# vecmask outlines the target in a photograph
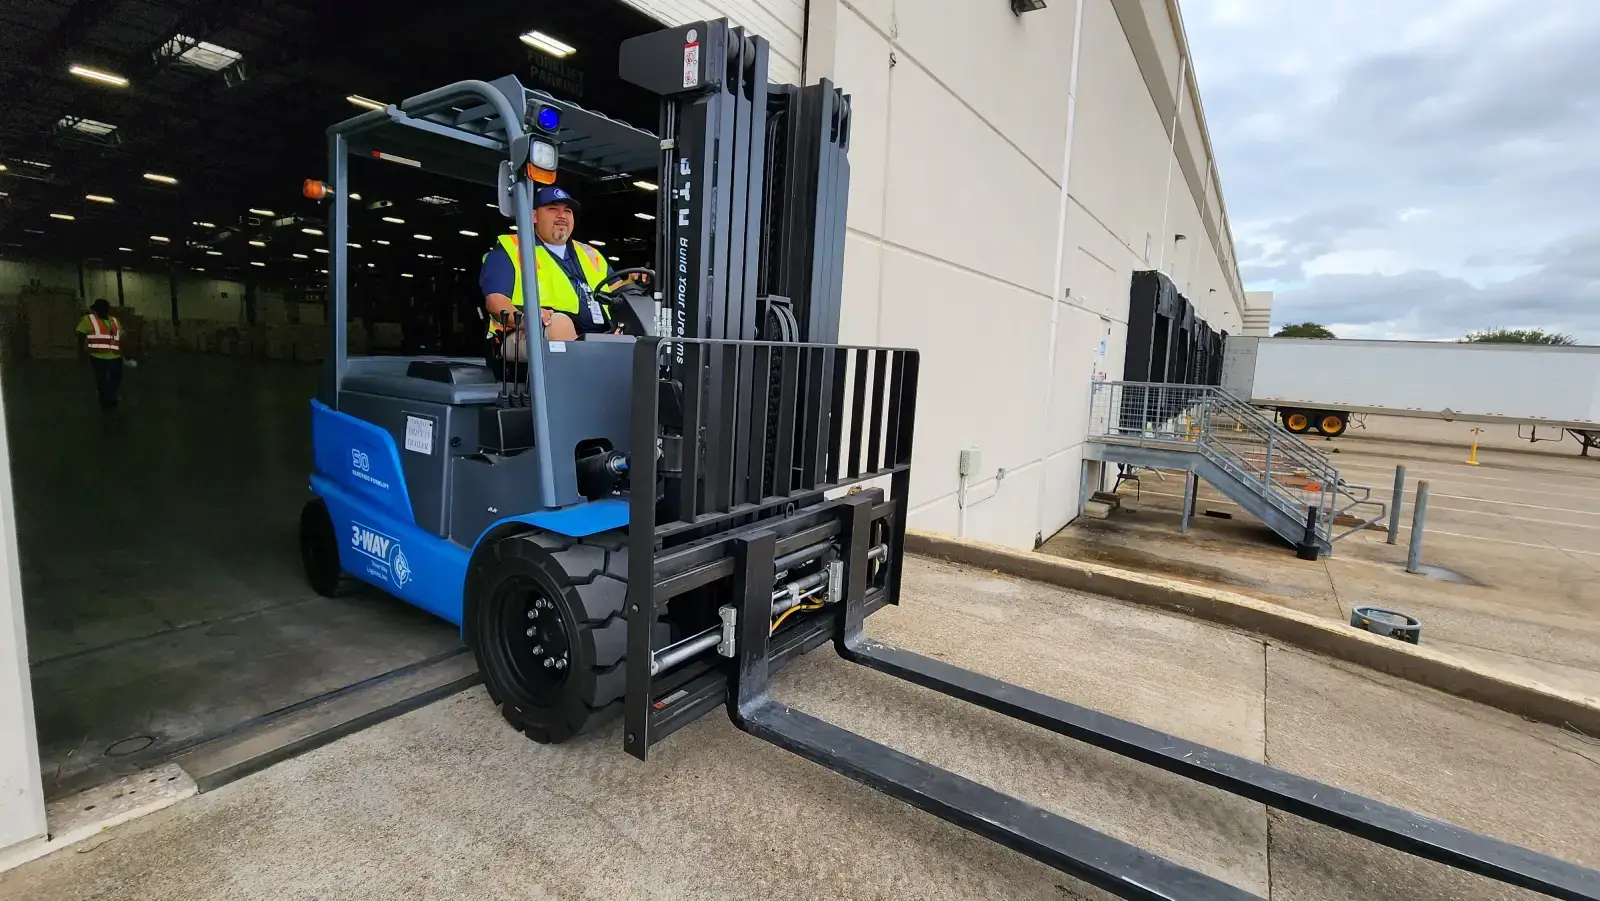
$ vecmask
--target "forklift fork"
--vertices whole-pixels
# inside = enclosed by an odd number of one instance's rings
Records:
[[[1600,873],[1431,818],[875,641],[862,632],[870,581],[870,532],[874,493],[864,492],[841,501],[839,544],[845,565],[842,600],[822,615],[833,615],[835,648],[844,659],[1002,714],[1398,850],[1557,898],[1600,900]],[[773,699],[769,693],[768,642],[776,535],[763,529],[734,538],[734,595],[738,604],[735,672],[728,700],[729,715],[740,729],[1121,897],[1139,899],[1248,899],[1256,896],[1079,824],[835,726]]]

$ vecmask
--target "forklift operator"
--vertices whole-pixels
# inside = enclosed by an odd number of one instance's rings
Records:
[[[613,331],[615,327],[593,291],[611,274],[608,262],[596,249],[572,239],[578,203],[561,187],[549,186],[538,189],[533,212],[534,228],[538,242],[535,251],[541,321],[546,337],[552,340],[572,340],[583,334]],[[508,354],[501,332],[506,312],[519,312],[523,304],[523,286],[518,234],[500,235],[494,248],[484,257],[479,281],[490,323],[489,337],[497,344],[492,356],[521,362],[522,349],[513,347]]]

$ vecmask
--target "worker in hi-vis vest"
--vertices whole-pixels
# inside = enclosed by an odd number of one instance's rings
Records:
[[[121,349],[122,327],[118,319],[111,315],[109,303],[101,297],[91,305],[90,312],[81,319],[76,327],[76,332],[84,337],[94,375],[100,406],[106,410],[116,407],[123,371],[123,361]]]
[[[574,340],[582,334],[615,331],[614,322],[593,291],[611,274],[607,259],[591,246],[572,240],[578,204],[565,189],[555,186],[539,187],[534,199],[533,224],[538,243],[535,250],[537,284],[540,315],[545,337],[552,340]],[[490,325],[489,336],[494,342],[488,362],[498,370],[502,361],[518,363],[525,361],[525,351],[515,339],[501,334],[508,316],[513,329],[517,328],[523,304],[523,280],[518,234],[500,235],[495,246],[484,257],[479,281]]]

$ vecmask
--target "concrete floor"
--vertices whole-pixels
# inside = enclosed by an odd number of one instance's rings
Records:
[[[1316,441],[1348,482],[1372,486],[1374,497],[1389,500],[1397,462],[1409,467],[1398,544],[1388,546],[1384,532],[1367,531],[1339,541],[1334,556],[1313,564],[1297,560],[1281,541],[1214,489],[1202,484],[1199,509],[1233,514],[1231,522],[1198,515],[1188,536],[1179,534],[1183,474],[1143,474],[1138,499],[1132,486],[1124,486],[1125,510],[1105,521],[1081,520],[1046,543],[1045,551],[1217,585],[1347,623],[1352,606],[1370,604],[1402,610],[1423,620],[1423,642],[1449,653],[1600,698],[1600,468],[1600,459],[1483,449],[1479,466],[1465,466],[1466,448],[1399,442],[1376,434],[1359,440]],[[1403,572],[1418,479],[1430,480],[1430,504],[1421,557],[1429,572],[1421,577]]]
[[[220,357],[180,355],[147,359],[126,374],[122,407],[110,416],[97,409],[86,363],[9,360],[4,374],[34,697],[47,795],[57,796],[169,756],[195,740],[291,704],[458,647],[455,629],[374,591],[332,601],[315,596],[304,583],[296,539],[310,461],[308,400],[315,388],[315,367]]]
[[[408,898],[721,899],[1098,899],[1106,897],[1047,868],[736,731],[722,714],[711,714],[665,741],[643,765],[622,753],[617,727],[565,746],[536,746],[506,728],[478,689],[435,704],[0,876],[0,899]],[[1600,866],[1600,750],[1568,733],[1193,620],[940,563],[912,560],[904,605],[869,620],[870,633],[910,648],[1592,866]],[[845,663],[824,648],[777,675],[778,694],[809,711],[1273,899],[1349,899],[1353,901],[1501,901],[1535,896],[1364,842]]]

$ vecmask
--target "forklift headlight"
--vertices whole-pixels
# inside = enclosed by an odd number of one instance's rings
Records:
[[[557,168],[558,155],[556,147],[551,143],[535,141],[530,143],[529,156],[529,162],[537,168],[552,171]]]

